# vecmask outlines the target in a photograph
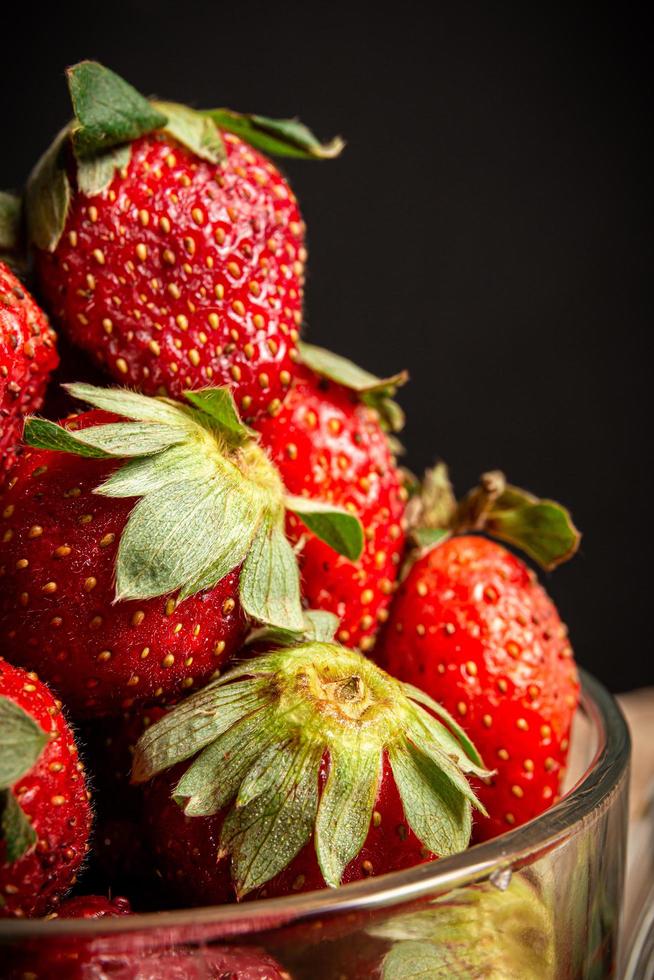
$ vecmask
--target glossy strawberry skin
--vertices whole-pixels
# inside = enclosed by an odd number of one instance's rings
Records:
[[[243,418],[278,410],[292,377],[301,312],[305,255],[303,225],[295,198],[284,179],[268,160],[232,134],[224,134],[227,159],[217,166],[202,160],[167,137],[147,136],[133,142],[131,160],[125,171],[117,173],[109,189],[91,198],[75,193],[62,238],[53,254],[42,252],[37,255],[37,273],[50,310],[72,341],[89,352],[114,380],[152,395],[164,391],[175,398],[186,389],[231,384]]]
[[[91,825],[91,811],[83,770],[72,733],[63,716],[60,703],[37,677],[0,660],[0,695],[13,701],[33,718],[50,737],[39,758],[31,770],[17,781],[11,789],[37,835],[36,845],[11,864],[5,862],[5,843],[0,839],[0,892],[4,900],[0,905],[0,917],[40,916],[52,911],[75,880],[75,876],[86,856]]]
[[[557,800],[566,763],[571,723],[578,700],[578,677],[566,631],[551,600],[524,564],[499,544],[477,536],[461,536],[446,540],[417,561],[400,587],[374,658],[393,675],[419,687],[446,707],[464,727],[489,768],[497,771],[488,784],[475,787],[489,812],[489,819],[477,815],[474,840],[489,839],[540,814]]]
[[[41,406],[49,376],[58,364],[55,335],[45,315],[6,265],[0,262],[0,484],[13,463],[21,439],[24,416],[37,411]]]
[[[302,540],[301,563],[303,596],[310,607],[334,612],[342,620],[337,639],[345,645],[369,651],[380,623],[385,620],[397,577],[405,537],[403,526],[406,492],[375,412],[360,402],[355,394],[340,386],[319,378],[304,368],[299,370],[297,379],[280,414],[273,420],[265,420],[256,426],[290,493],[326,501],[351,510],[360,518],[365,532],[365,545],[362,557],[356,563],[338,554],[312,535],[296,516],[290,514],[287,521],[288,536],[295,542]]]
[[[230,573],[215,588],[191,597],[177,607],[170,597],[114,603],[114,564],[120,536],[135,500],[103,497],[92,493],[116,464],[48,451],[28,450],[21,459],[0,502],[0,636],[6,657],[13,663],[37,670],[65,699],[68,709],[77,718],[116,714],[142,701],[169,701],[207,681],[241,641],[245,626],[238,599],[238,573]],[[93,410],[65,423],[83,427],[114,420],[110,414]]]
[[[154,856],[155,867],[180,899],[192,905],[219,904],[234,900],[228,858],[216,862],[224,811],[210,817],[187,817],[171,797],[171,791],[186,767],[182,764],[164,776],[160,776],[144,789],[145,819]],[[433,860],[435,856],[426,851],[407,825],[398,791],[388,761],[385,757],[382,779],[379,788],[370,829],[360,853],[344,870],[343,884]],[[317,861],[313,841],[309,841],[284,870],[264,885],[248,894],[247,899],[279,896],[327,888]],[[325,760],[320,777],[321,787],[326,777],[327,765]]]
[[[121,897],[110,898],[97,895],[85,895],[71,898],[62,903],[58,910],[57,917],[62,918],[68,918],[97,919],[111,917],[120,917],[131,913],[131,907],[128,899]]]

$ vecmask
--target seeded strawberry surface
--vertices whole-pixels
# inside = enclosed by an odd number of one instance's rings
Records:
[[[60,703],[37,677],[0,660],[0,696],[21,707],[49,737],[35,765],[9,788],[36,835],[36,842],[13,862],[7,862],[7,842],[0,837],[0,916],[41,916],[51,911],[72,884],[86,854],[91,822],[91,813],[83,770],[72,733],[63,716]]]
[[[356,394],[341,386],[319,378],[307,369],[299,369],[299,375],[280,414],[274,419],[265,419],[257,426],[288,490],[295,495],[320,499],[350,510],[360,518],[365,534],[364,552],[358,562],[339,555],[311,534],[296,516],[288,515],[287,530],[293,542],[300,542],[303,596],[310,607],[332,611],[342,620],[337,639],[345,645],[367,650],[372,647],[379,624],[385,620],[397,577],[404,541],[403,519],[406,495],[401,478],[374,410],[361,403]]]
[[[578,700],[578,679],[566,630],[551,600],[524,564],[503,547],[479,536],[461,536],[446,540],[417,561],[402,584],[374,656],[389,672],[429,693],[458,719],[481,753],[484,763],[497,773],[477,789],[490,817],[477,816],[473,838],[484,841],[536,816],[557,800],[566,763],[571,722]]]
[[[231,384],[241,415],[247,419],[278,410],[292,378],[301,315],[304,268],[304,228],[294,195],[276,168],[263,156],[232,134],[223,134],[227,159],[217,165],[201,159],[167,136],[145,136],[132,143],[130,162],[104,191],[90,198],[75,192],[62,238],[53,253],[39,252],[37,264],[40,286],[54,316],[73,342],[88,351],[113,379],[151,394],[163,392],[177,397],[186,389],[221,384]]]
[[[0,484],[14,461],[16,452],[21,439],[24,416],[40,409],[50,372],[58,365],[55,341],[55,335],[44,314],[6,265],[0,262]]]
[[[92,492],[117,465],[103,460],[84,459],[63,453],[31,449],[21,458],[0,504],[0,636],[6,657],[16,664],[37,670],[65,699],[68,709],[78,717],[115,714],[139,701],[170,700],[207,681],[241,641],[245,626],[238,599],[238,573],[230,573],[213,588],[188,598],[178,606],[171,597],[114,603],[114,563],[120,538],[134,499],[105,498]],[[81,428],[115,420],[111,414],[93,410],[66,422]]]

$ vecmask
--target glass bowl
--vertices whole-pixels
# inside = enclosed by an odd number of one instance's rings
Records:
[[[582,700],[575,724],[566,792],[559,803],[530,823],[452,857],[331,890],[225,906],[143,914],[103,920],[0,920],[0,976],[10,978],[118,978],[122,980],[229,977],[240,980],[270,980],[287,975],[295,980],[349,980],[379,976],[387,979],[472,977],[559,980],[620,976],[618,943],[625,862],[630,741],[624,718],[614,700],[598,682],[582,671]],[[275,971],[270,956],[281,965]]]

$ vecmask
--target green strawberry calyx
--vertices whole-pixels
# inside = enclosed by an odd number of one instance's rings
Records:
[[[529,492],[508,484],[503,473],[499,471],[491,471],[482,475],[479,485],[468,493],[460,502],[456,500],[445,464],[441,462],[425,474],[422,486],[409,502],[408,519],[414,541],[420,549],[433,547],[453,534],[482,532],[520,549],[544,569],[550,571],[571,558],[578,549],[581,537],[567,508],[551,500],[538,498]]]
[[[196,756],[172,791],[173,798],[189,817],[209,816],[225,809],[217,858],[231,857],[232,878],[239,898],[261,886],[283,870],[312,837],[322,874],[328,886],[338,887],[346,867],[360,852],[370,827],[386,754],[400,794],[407,822],[426,849],[438,857],[464,850],[470,839],[472,806],[484,812],[468,782],[468,775],[487,777],[481,758],[461,728],[443,708],[419,690],[395,680],[362,655],[329,642],[314,641],[277,648],[241,664],[180,705],[146,731],[136,746],[131,779],[138,784],[181,762]],[[320,769],[326,764],[326,779],[320,793]]]
[[[298,346],[301,362],[319,376],[347,388],[355,393],[361,401],[377,412],[383,427],[387,432],[394,433],[401,431],[404,425],[405,417],[401,407],[393,400],[397,390],[409,380],[409,373],[405,370],[385,378],[379,378],[340,355],[318,346],[299,341]]]
[[[7,696],[0,694],[0,842],[4,842],[4,862],[13,863],[36,843],[36,834],[12,790],[13,785],[30,771],[39,759],[48,741],[48,735],[26,711]]]
[[[71,181],[75,182],[78,191],[89,197],[102,193],[110,186],[117,171],[127,168],[131,155],[131,143],[143,135],[158,133],[173,138],[200,158],[217,165],[227,157],[222,132],[234,133],[265,153],[308,159],[329,159],[338,156],[345,144],[339,137],[324,145],[299,120],[276,120],[256,115],[240,114],[227,109],[196,110],[180,104],[147,99],[111,70],[95,61],[83,61],[67,69],[66,75],[74,114],[74,120],[62,130],[35,166],[26,186],[26,215],[29,240],[43,250],[54,251],[63,232],[73,191]]]
[[[510,976],[524,980],[553,980],[557,975],[554,913],[552,904],[542,892],[544,885],[530,868],[533,879],[520,872],[512,874],[506,888],[501,889],[489,881],[451,891],[445,896],[432,900],[419,911],[394,916],[385,922],[372,925],[367,931],[370,936],[393,944],[382,962],[381,980],[406,980],[410,978],[445,977],[456,980],[473,977],[484,977],[488,980],[504,980]]]
[[[149,598],[177,592],[177,601],[212,587],[240,566],[239,588],[241,604],[247,616],[261,624],[300,632],[304,629],[297,558],[285,534],[285,513],[292,510],[320,539],[355,561],[363,550],[363,530],[357,517],[337,507],[287,495],[277,470],[258,443],[255,434],[241,422],[229,388],[200,389],[185,393],[187,404],[165,398],[149,397],[124,389],[99,388],[81,383],[65,386],[75,398],[121,417],[120,421],[77,429],[74,418],[63,426],[33,416],[26,421],[24,439],[32,447],[120,463],[94,492],[104,497],[140,498],[133,508],[122,533],[116,560],[116,601]]]

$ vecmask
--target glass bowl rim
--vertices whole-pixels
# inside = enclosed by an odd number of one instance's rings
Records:
[[[580,704],[598,735],[598,742],[593,759],[581,777],[559,802],[532,820],[489,841],[478,844],[456,855],[349,884],[336,889],[325,889],[277,898],[266,898],[248,902],[140,913],[127,916],[96,919],[0,919],[0,940],[78,935],[82,937],[140,932],[154,933],[160,929],[192,927],[228,927],[225,937],[259,933],[298,924],[313,918],[343,915],[397,905],[465,885],[527,863],[530,857],[550,850],[575,833],[575,829],[609,798],[627,775],[631,748],[629,730],[620,708],[611,694],[588,672],[580,668],[581,690]]]

